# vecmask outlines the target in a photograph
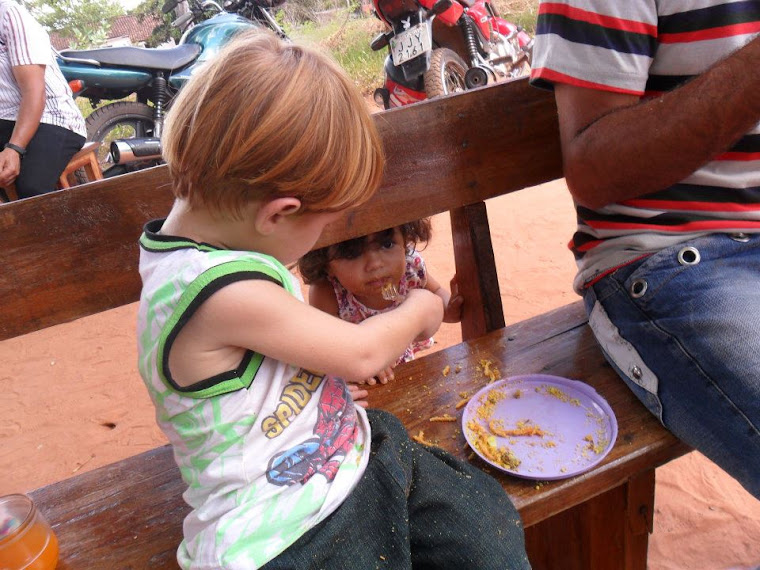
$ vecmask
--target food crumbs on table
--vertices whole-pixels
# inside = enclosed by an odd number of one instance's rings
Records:
[[[482,372],[485,376],[489,378],[489,383],[493,382],[501,378],[500,371],[491,361],[487,359],[480,359],[480,367]]]
[[[459,410],[460,409],[466,405],[469,401],[469,398],[468,398],[460,400],[455,406],[455,409]]]
[[[384,561],[386,560],[386,557],[383,555],[379,555],[379,558]]]
[[[456,422],[456,417],[452,416],[448,414],[444,414],[440,416],[434,416],[429,419],[430,422]]]
[[[412,437],[413,440],[421,444],[428,446],[434,446],[434,443],[426,439],[424,435],[424,430],[420,429],[417,435],[413,436]]]
[[[446,378],[449,374],[451,369],[450,365],[446,365],[443,369],[442,371],[442,375]]]
[[[455,372],[456,374],[460,373],[462,369],[461,365],[457,364],[455,368]]]

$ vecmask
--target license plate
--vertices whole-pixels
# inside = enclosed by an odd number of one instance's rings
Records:
[[[391,52],[394,65],[398,66],[433,49],[429,23],[423,22],[395,36],[390,40]]]

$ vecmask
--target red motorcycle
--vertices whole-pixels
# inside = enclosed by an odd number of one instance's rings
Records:
[[[385,61],[385,85],[375,91],[374,98],[377,104],[387,109],[520,76],[529,72],[534,39],[521,28],[499,17],[493,5],[487,0],[373,0],[375,13],[390,29],[380,34],[370,44],[375,52],[388,46],[389,54]]]

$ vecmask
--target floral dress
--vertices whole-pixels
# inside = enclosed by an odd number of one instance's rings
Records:
[[[359,323],[372,316],[394,309],[402,301],[394,301],[392,305],[384,309],[372,309],[363,304],[338,281],[331,276],[327,276],[334,289],[338,306],[338,316],[343,320],[354,323]],[[398,287],[399,293],[402,298],[412,289],[424,288],[427,282],[427,272],[424,260],[416,250],[406,256],[406,268]],[[432,337],[423,341],[416,341],[412,343],[398,360],[396,364],[412,360],[416,352],[433,347],[434,341]]]

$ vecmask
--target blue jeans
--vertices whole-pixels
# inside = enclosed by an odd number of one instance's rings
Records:
[[[522,525],[518,513],[498,482],[483,472],[439,449],[426,447],[410,440],[404,427],[392,414],[378,410],[368,410],[372,430],[372,451],[367,470],[353,492],[339,508],[262,569],[269,570],[333,569],[337,570],[386,568],[390,570],[420,569],[441,570],[517,570],[530,568],[526,555]]]
[[[742,235],[714,234],[668,248],[617,270],[589,288],[584,298],[590,324],[608,360],[640,400],[673,434],[708,457],[736,479],[756,498],[760,498],[760,235]]]

